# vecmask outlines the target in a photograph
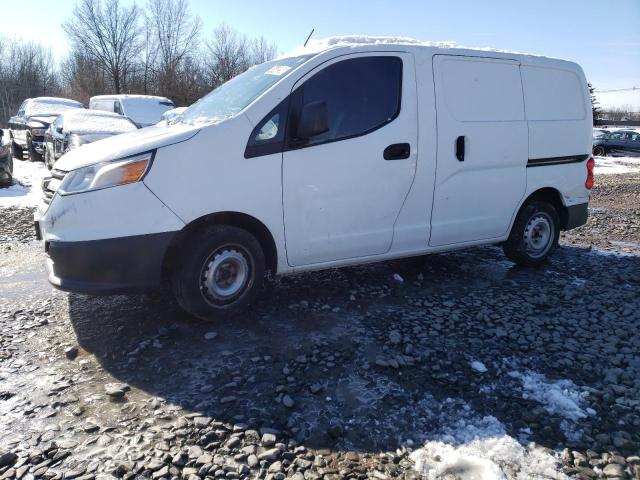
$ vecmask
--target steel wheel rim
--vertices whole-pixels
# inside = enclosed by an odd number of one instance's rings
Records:
[[[251,269],[248,255],[244,249],[237,246],[226,246],[218,249],[208,257],[204,264],[200,278],[200,288],[204,298],[208,303],[216,305],[230,303],[242,294],[248,286],[251,276]]]
[[[596,147],[594,153],[595,156],[605,156],[605,152],[603,147]]]
[[[525,228],[523,236],[524,243],[527,253],[533,258],[538,258],[542,257],[548,252],[551,247],[555,233],[553,223],[549,215],[543,212],[539,212],[532,216],[529,220]]]

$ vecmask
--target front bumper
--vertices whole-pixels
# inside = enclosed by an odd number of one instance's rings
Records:
[[[50,199],[42,202],[34,214],[36,234],[42,241],[48,257],[46,264],[50,283],[63,290],[94,294],[110,294],[146,291],[156,288],[160,285],[163,263],[168,247],[185,224],[141,183],[136,183],[68,196],[52,195]]]
[[[101,240],[72,242],[56,241],[46,242],[45,247],[49,257],[46,263],[49,283],[62,290],[98,295],[129,293],[134,293],[152,290],[160,287],[161,273],[165,254],[176,232],[161,233]]]

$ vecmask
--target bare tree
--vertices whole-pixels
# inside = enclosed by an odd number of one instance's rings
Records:
[[[201,20],[197,17],[191,17],[187,0],[148,0],[147,28],[150,33],[154,51],[157,51],[157,73],[158,89],[175,100],[184,91],[181,87],[181,78],[185,61],[193,56],[199,45],[199,36],[201,28]]]
[[[0,39],[0,122],[4,125],[10,116],[14,115],[24,99],[37,96],[52,95],[59,93],[59,82],[51,52],[41,45],[30,42],[21,42],[14,40]]]
[[[250,61],[252,65],[260,64],[273,59],[277,56],[278,52],[277,46],[274,44],[269,44],[264,37],[261,37],[252,41],[250,45]]]
[[[205,44],[208,52],[207,65],[212,87],[216,87],[245,71],[251,65],[250,56],[250,49],[249,42],[245,36],[240,34],[225,24],[222,24],[214,30],[212,39]]]
[[[61,25],[78,51],[82,54],[94,59],[109,75],[115,93],[121,93],[126,84],[127,76],[132,72],[135,62],[138,57],[140,40],[139,11],[135,3],[128,7],[121,6],[119,0],[86,0],[81,0],[74,9],[73,18]]]

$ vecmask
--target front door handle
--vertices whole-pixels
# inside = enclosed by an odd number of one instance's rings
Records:
[[[398,160],[405,159],[409,158],[410,154],[410,143],[398,143],[387,146],[384,151],[383,156],[385,160]]]
[[[465,137],[463,136],[459,136],[456,140],[456,156],[459,162],[460,161],[464,161],[465,157]]]

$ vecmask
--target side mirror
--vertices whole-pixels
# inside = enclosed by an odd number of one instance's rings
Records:
[[[58,126],[56,129],[57,133],[62,134],[63,132],[63,128],[62,126]]]
[[[314,136],[327,132],[329,129],[329,125],[328,110],[326,102],[322,101],[309,102],[303,106],[297,128],[296,136],[300,139],[308,139]]]

